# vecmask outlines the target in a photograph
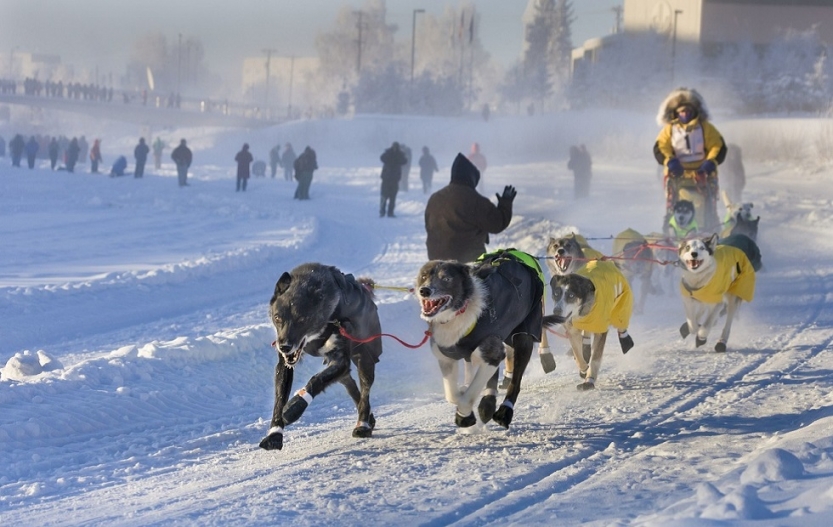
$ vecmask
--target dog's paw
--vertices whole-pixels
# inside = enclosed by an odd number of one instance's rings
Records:
[[[718,341],[715,346],[715,348],[714,348],[716,352],[722,353],[726,352],[726,345],[723,341]]]
[[[690,329],[687,321],[680,326],[680,327],[679,331],[682,338],[685,339],[689,336],[690,332]]]
[[[300,395],[296,395],[289,401],[284,409],[282,416],[285,423],[290,424],[294,422],[301,417],[308,405],[308,404]]]
[[[514,410],[509,406],[503,403],[494,414],[493,419],[496,423],[505,428],[508,429],[511,422],[514,414]]]
[[[274,433],[267,436],[262,439],[259,444],[259,447],[266,450],[281,450],[283,442],[283,434],[279,432],[278,433]]]
[[[458,427],[463,428],[467,428],[472,426],[476,424],[476,418],[473,412],[466,416],[462,416],[458,413],[455,413],[455,423]]]
[[[702,338],[698,336],[695,340],[695,347],[698,348],[704,345],[707,341],[707,339],[706,338]]]
[[[491,420],[496,408],[496,396],[492,395],[487,395],[482,397],[478,407],[478,413],[480,418],[483,423],[487,423]]]
[[[577,390],[579,391],[583,391],[594,390],[595,386],[594,382],[587,381],[577,385]]]
[[[546,374],[550,373],[556,369],[556,363],[553,354],[548,351],[539,355],[542,367],[545,373]]]
[[[352,437],[361,438],[368,438],[372,437],[373,428],[366,425],[360,425],[355,427],[352,433]]]
[[[512,377],[511,374],[509,375],[504,375],[499,385],[499,389],[503,390],[507,390],[512,381]]]
[[[632,338],[628,333],[623,336],[620,335],[619,340],[620,344],[623,354],[627,354],[628,351],[634,347],[634,342]]]
[[[585,371],[580,371],[579,374],[580,378],[584,379],[585,377],[586,379],[587,371],[588,370],[583,370]]]

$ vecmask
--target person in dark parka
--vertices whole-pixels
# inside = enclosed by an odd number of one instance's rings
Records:
[[[134,149],[135,166],[134,177],[139,178],[143,177],[144,169],[150,149],[146,143],[144,138],[140,138],[139,142]]]
[[[313,172],[318,169],[316,152],[310,146],[306,146],[305,150],[301,154],[295,161],[293,165],[295,174],[295,178],[298,182],[294,198],[301,200],[309,200],[309,190],[313,176]]]
[[[69,144],[66,154],[66,168],[68,172],[74,172],[75,165],[78,162],[81,150],[78,139],[73,137]]]
[[[40,146],[37,139],[32,135],[26,145],[26,151],[28,166],[31,170],[34,168],[36,157]]]
[[[175,163],[176,165],[178,176],[178,183],[180,187],[188,186],[187,179],[187,173],[193,159],[192,151],[187,147],[187,143],[185,139],[181,139],[180,144],[172,151],[171,158]]]
[[[21,134],[16,134],[9,144],[10,153],[12,158],[12,166],[16,167],[20,167],[20,163],[26,144],[24,139]]]
[[[57,164],[58,157],[60,149],[60,146],[58,142],[56,137],[53,136],[49,144],[48,149],[48,154],[49,156],[51,169],[54,171]]]
[[[242,148],[236,155],[235,160],[237,163],[237,170],[236,191],[246,191],[247,183],[250,176],[250,166],[253,160],[253,156],[249,151],[249,145],[245,142]]]
[[[402,176],[403,166],[407,164],[407,157],[401,150],[398,142],[393,142],[390,148],[384,151],[380,158],[382,162],[381,181],[380,217],[395,217],[394,213],[396,197],[399,190],[400,181]]]
[[[425,145],[422,149],[422,155],[419,160],[420,172],[420,177],[422,181],[424,194],[430,193],[432,184],[433,174],[438,171],[436,160],[430,152],[428,147]]]
[[[456,260],[460,262],[472,262],[485,253],[490,234],[500,233],[507,228],[512,218],[513,202],[517,193],[514,187],[508,184],[501,195],[497,195],[497,206],[475,190],[481,176],[478,170],[463,154],[459,152],[452,165],[450,183],[430,196],[424,214],[427,237],[426,243],[429,260]]]

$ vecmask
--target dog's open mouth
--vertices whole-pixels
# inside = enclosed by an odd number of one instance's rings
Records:
[[[703,259],[688,259],[690,260],[686,260],[686,264],[689,269],[693,271],[693,270],[697,270],[703,263]]]
[[[421,299],[422,315],[425,316],[434,316],[444,309],[450,301],[451,297],[446,295],[441,297],[428,299]]]
[[[570,265],[572,261],[572,257],[560,255],[556,255],[554,259],[557,267],[561,273],[565,273]]]
[[[292,352],[285,353],[278,348],[279,353],[281,354],[287,367],[292,368],[299,362],[302,357],[304,352],[304,348],[306,344],[306,338],[304,338],[298,346]]]

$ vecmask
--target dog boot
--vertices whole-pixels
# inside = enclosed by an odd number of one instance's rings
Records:
[[[627,330],[618,332],[618,336],[621,347],[623,354],[626,354],[634,345],[632,337],[628,334]]]
[[[312,400],[312,396],[304,389],[302,388],[289,400],[283,411],[283,417],[285,424],[291,424],[300,418]]]
[[[702,340],[698,335],[695,340],[695,347],[698,348],[704,345],[707,341],[707,339],[703,338]]]
[[[588,378],[582,383],[577,385],[577,390],[580,391],[585,391],[594,390],[595,388],[595,384],[594,379],[590,378]]]
[[[726,351],[726,346],[725,342],[719,341],[718,341],[715,346],[715,351],[721,353],[727,352]]]
[[[498,424],[508,429],[511,422],[513,418],[514,413],[513,406],[511,402],[507,400],[503,402],[493,416],[493,420]]]
[[[506,371],[502,380],[499,386],[500,389],[504,390],[508,389],[509,385],[511,384],[512,378],[512,372],[510,371]]]
[[[375,420],[371,414],[368,422],[358,421],[358,422],[352,433],[352,437],[363,438],[368,438],[372,436],[372,432],[375,425]]]
[[[482,397],[478,407],[478,413],[482,422],[485,423],[489,422],[492,418],[496,409],[496,395],[490,394]]]
[[[458,413],[455,412],[455,423],[458,427],[465,428],[470,427],[476,424],[476,418],[473,412],[466,416],[462,416]]]
[[[687,322],[686,322],[681,325],[681,326],[679,330],[680,334],[684,340],[687,336],[689,336],[690,332],[689,326]]]
[[[539,348],[538,350],[539,356],[543,369],[545,373],[550,373],[556,369],[556,363],[554,358],[549,348]]]

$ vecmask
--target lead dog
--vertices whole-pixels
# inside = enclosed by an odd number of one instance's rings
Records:
[[[335,382],[342,383],[355,404],[358,414],[358,422],[352,433],[354,437],[371,437],[376,422],[370,407],[369,395],[375,376],[375,366],[382,352],[381,340],[377,339],[361,344],[341,334],[340,330],[357,340],[382,333],[376,306],[367,280],[356,280],[353,276],[341,273],[337,268],[316,263],[307,263],[297,267],[290,272],[284,272],[276,284],[269,308],[270,319],[275,328],[277,337],[274,344],[278,353],[278,362],[275,372],[275,402],[269,431],[260,443],[260,447],[269,450],[282,449],[284,427],[298,420],[314,398]],[[315,375],[290,399],[294,369],[304,355],[324,358],[325,369]],[[357,366],[360,390],[351,374],[351,362]]]
[[[416,294],[421,306],[421,318],[429,323],[431,335],[431,349],[438,361],[442,376],[446,400],[457,407],[455,422],[458,427],[469,427],[477,423],[473,410],[478,395],[483,394],[477,409],[482,423],[492,420],[507,429],[512,421],[523,374],[530,360],[534,344],[541,339],[543,312],[543,280],[540,274],[507,251],[495,254],[474,266],[451,261],[428,261],[419,271],[415,285]],[[498,368],[505,356],[504,343],[512,348],[514,355],[514,373],[502,403],[496,411]],[[461,360],[471,363],[474,373],[468,387],[460,387],[458,367]]]
[[[714,348],[716,352],[725,352],[733,320],[741,301],[750,302],[754,296],[756,272],[761,266],[760,252],[754,241],[745,235],[734,235],[717,244],[718,238],[716,234],[706,238],[697,238],[679,243],[678,255],[682,265],[682,276],[680,286],[687,321],[680,328],[680,334],[684,339],[690,334],[695,334],[695,347],[705,345],[708,335],[725,305],[726,311],[726,320],[720,337]]]
[[[553,314],[544,317],[545,326],[563,324],[568,336],[573,354],[584,382],[576,386],[580,390],[595,389],[595,382],[598,377],[609,326],[617,328],[621,349],[625,354],[635,345],[627,330],[632,310],[633,296],[627,280],[615,265],[606,261],[590,261],[577,273],[560,276],[553,276],[550,283],[552,299],[554,303]],[[589,359],[584,349],[582,333],[594,334]]]

